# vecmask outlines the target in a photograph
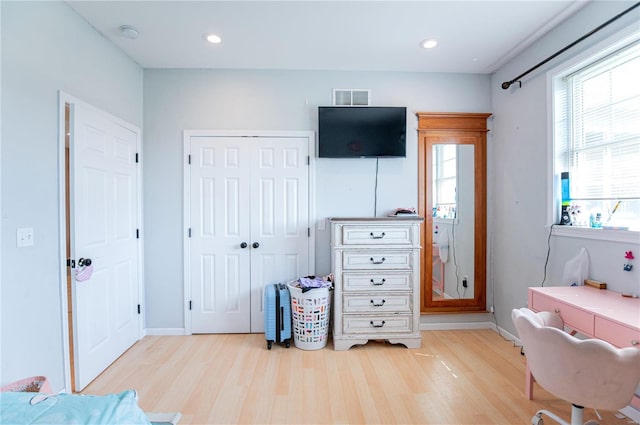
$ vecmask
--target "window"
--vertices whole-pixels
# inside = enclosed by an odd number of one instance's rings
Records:
[[[452,219],[456,218],[457,167],[457,145],[453,144],[439,144],[434,146],[433,165],[433,192],[434,196],[433,209],[433,217]]]
[[[572,225],[596,228],[609,228],[640,231],[640,85],[637,80],[640,73],[640,41],[636,40],[602,57],[595,58],[570,72],[554,77],[554,111],[555,173],[569,172],[570,197],[569,213]]]

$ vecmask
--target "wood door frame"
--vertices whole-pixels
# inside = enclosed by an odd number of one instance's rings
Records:
[[[309,252],[309,270],[315,270],[315,223],[316,219],[315,196],[315,152],[316,148],[315,135],[314,131],[266,131],[244,130],[184,130],[183,135],[183,266],[183,288],[184,298],[183,302],[184,316],[184,335],[192,335],[192,323],[189,305],[191,298],[190,247],[188,230],[190,226],[191,203],[190,198],[190,174],[189,159],[192,137],[238,137],[261,138],[306,138],[308,142],[309,169],[308,182],[309,209],[308,216],[310,233],[308,242]]]
[[[63,372],[64,386],[63,391],[72,392],[75,387],[75,383],[72,379],[72,370],[73,365],[72,354],[73,335],[69,327],[73,325],[68,316],[69,300],[73,296],[68,292],[67,281],[67,235],[73,224],[68,229],[67,224],[68,207],[71,201],[66,193],[66,178],[71,166],[67,167],[66,152],[66,105],[70,105],[70,129],[73,122],[74,105],[82,105],[88,109],[92,109],[108,117],[114,122],[132,131],[137,134],[136,150],[142,156],[142,129],[60,90],[58,90],[58,159],[59,227],[59,270],[63,363]],[[137,206],[137,216],[138,226],[141,232],[137,247],[138,265],[138,296],[141,306],[144,299],[144,291],[143,220],[142,161],[140,161],[137,168]],[[144,336],[144,307],[138,318],[138,340]]]

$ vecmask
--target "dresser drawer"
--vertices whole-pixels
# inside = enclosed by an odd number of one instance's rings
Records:
[[[605,340],[616,346],[621,348],[634,346],[640,348],[640,333],[639,331],[610,320],[602,317],[596,316],[595,319],[595,328],[594,337]]]
[[[348,313],[371,313],[386,312],[411,313],[411,298],[410,294],[400,294],[378,293],[363,295],[343,295],[343,312]]]
[[[368,291],[373,290],[378,291],[411,291],[413,283],[413,272],[388,272],[382,271],[373,273],[351,272],[347,272],[343,273],[342,278],[343,283],[342,288],[344,292],[361,291]]]
[[[400,250],[396,251],[374,250],[369,251],[343,251],[342,264],[343,269],[348,270],[358,269],[363,270],[392,269],[399,269],[410,270],[412,267],[412,251],[409,250],[405,251]]]
[[[408,314],[404,315],[345,315],[343,317],[343,332],[346,334],[372,334],[379,333],[381,334],[410,332],[412,327],[412,315]]]
[[[534,292],[532,295],[532,305],[529,307],[536,312],[545,311],[559,313],[566,326],[576,330],[588,336],[594,336],[594,316],[593,314],[569,305],[550,297]]]
[[[383,225],[370,225],[364,226],[344,225],[342,228],[342,243],[345,245],[412,245],[416,242],[412,240],[412,225],[387,226]]]

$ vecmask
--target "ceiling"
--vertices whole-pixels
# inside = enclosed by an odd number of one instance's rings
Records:
[[[308,0],[288,1],[186,1],[68,1],[71,7],[108,39],[144,68],[197,68],[400,71],[422,72],[491,73],[584,5],[585,1],[556,0],[552,1],[315,1]],[[132,25],[140,32],[137,39],[127,39],[119,31],[120,25]],[[204,41],[203,34],[212,32],[222,37],[222,43],[214,45]],[[425,39],[437,39],[438,45],[432,49],[423,49],[418,44]]]

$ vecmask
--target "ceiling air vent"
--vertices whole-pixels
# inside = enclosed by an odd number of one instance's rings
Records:
[[[333,105],[338,106],[368,106],[370,103],[370,89],[333,89]]]

